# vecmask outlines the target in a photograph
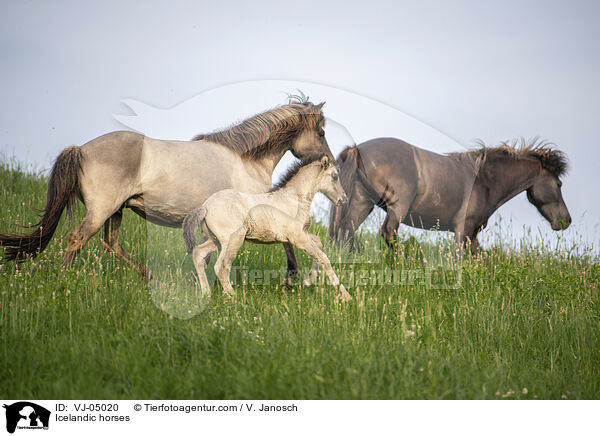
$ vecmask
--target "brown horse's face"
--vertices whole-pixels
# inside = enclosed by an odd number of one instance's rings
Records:
[[[527,197],[530,203],[532,203],[546,220],[550,223],[553,230],[565,230],[571,223],[571,217],[562,196],[561,185],[561,181],[547,170],[543,170],[541,174],[527,191]]]
[[[321,114],[319,123],[312,129],[306,129],[296,137],[291,147],[291,151],[297,158],[301,159],[313,154],[322,153],[326,153],[331,162],[336,161],[331,152],[327,141],[325,137],[325,133],[323,128],[324,124],[324,119]]]

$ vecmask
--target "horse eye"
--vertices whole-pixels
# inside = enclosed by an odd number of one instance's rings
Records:
[[[322,130],[321,131],[320,130],[318,134],[320,137],[324,137],[325,136],[325,132]]]
[[[562,188],[562,182],[560,181],[559,180],[557,184],[559,188]]]
[[[337,181],[338,179],[338,174],[333,174],[332,177],[333,181]]]

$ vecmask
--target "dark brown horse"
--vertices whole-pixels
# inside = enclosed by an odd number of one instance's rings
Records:
[[[526,190],[528,199],[551,225],[553,230],[563,230],[571,224],[571,218],[562,196],[560,179],[567,170],[566,156],[546,143],[536,140],[527,145],[524,140],[501,144],[492,148],[483,147],[468,152],[443,155],[424,150],[394,138],[378,138],[344,150],[338,158],[342,183],[349,199],[346,205],[332,208],[330,218],[330,235],[343,243],[352,238],[356,230],[377,204],[388,213],[380,231],[388,244],[392,246],[400,223],[419,228],[453,231],[459,244],[470,240],[473,254],[478,250],[477,234],[486,226],[489,218],[502,204]]]
[[[0,234],[0,245],[5,247],[5,260],[22,260],[34,257],[45,248],[53,235],[63,211],[78,199],[84,202],[87,212],[83,221],[70,237],[63,265],[68,265],[91,237],[103,227],[104,231],[102,241],[104,248],[147,274],[145,267],[132,260],[119,243],[118,234],[124,208],[130,208],[145,219],[163,226],[179,227],[188,213],[201,205],[212,194],[223,189],[233,188],[242,192],[255,193],[266,192],[270,187],[273,170],[288,149],[299,159],[316,153],[325,153],[334,160],[324,135],[322,104],[314,105],[302,96],[290,103],[251,117],[228,129],[195,137],[192,141],[158,140],[132,132],[113,132],[97,138],[81,146],[68,147],[59,155],[50,175],[45,209],[40,221],[29,234],[20,235]],[[292,246],[285,244],[289,270],[292,274],[298,270]]]

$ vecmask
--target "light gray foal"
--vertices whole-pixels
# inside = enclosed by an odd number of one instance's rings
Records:
[[[322,244],[318,236],[309,233],[311,203],[317,192],[323,192],[334,204],[342,205],[347,199],[338,177],[338,169],[326,154],[315,154],[297,163],[291,167],[279,183],[267,193],[257,194],[248,194],[229,189],[220,191],[210,196],[201,207],[194,210],[183,221],[183,235],[188,251],[192,255],[203,295],[210,295],[210,289],[205,270],[206,266],[205,259],[220,246],[220,253],[215,265],[215,272],[225,292],[230,296],[236,295],[229,278],[231,266],[240,248],[245,240],[261,243],[289,242],[304,251],[314,259],[311,270],[304,284],[310,286],[318,276],[320,264],[334,286],[339,287],[341,300],[346,301],[352,298],[340,282],[322,248]],[[200,226],[208,239],[203,243],[196,246],[196,230]]]

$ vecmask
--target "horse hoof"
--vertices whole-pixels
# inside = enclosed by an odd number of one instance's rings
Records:
[[[340,293],[338,297],[341,302],[344,303],[352,300],[353,299],[352,297],[346,290],[343,286],[341,286]]]
[[[296,292],[295,291],[292,285],[288,283],[284,283],[282,286],[282,291],[287,294],[292,293]]]

